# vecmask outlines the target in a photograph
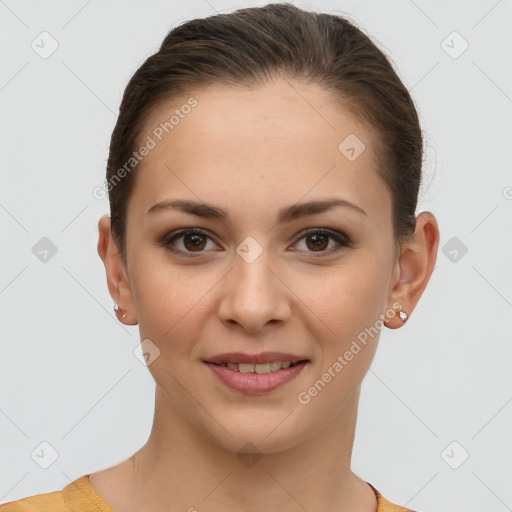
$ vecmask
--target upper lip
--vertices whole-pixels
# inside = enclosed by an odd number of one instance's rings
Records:
[[[305,357],[281,352],[265,352],[251,355],[237,352],[225,353],[210,357],[203,361],[218,364],[227,363],[263,364],[277,361],[284,362],[289,361],[293,363],[304,360],[309,360]]]

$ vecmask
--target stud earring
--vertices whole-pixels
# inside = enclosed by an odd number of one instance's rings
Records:
[[[408,314],[404,311],[399,311],[399,316],[403,323],[405,323],[406,322],[408,318]]]
[[[116,314],[117,314],[117,313],[119,309],[119,308],[117,304],[114,304],[113,309]],[[125,312],[122,316],[123,320],[124,319],[126,318],[126,314]]]

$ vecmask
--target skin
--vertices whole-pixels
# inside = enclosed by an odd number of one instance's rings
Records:
[[[410,317],[434,270],[439,240],[438,222],[429,211],[417,216],[414,236],[397,253],[391,221],[391,195],[375,169],[372,139],[363,125],[334,105],[323,88],[294,81],[278,79],[258,88],[229,88],[216,84],[193,95],[199,104],[145,157],[136,171],[136,185],[128,203],[126,265],[112,238],[108,214],[99,219],[98,252],[105,265],[109,292],[119,308],[118,318],[127,325],[139,325],[141,340],[149,339],[161,352],[148,367],[156,382],[155,413],[152,431],[145,445],[126,461],[90,475],[90,483],[117,512],[190,510],[226,511],[311,510],[374,512],[378,506],[375,495],[363,479],[353,473],[350,466],[361,383],[373,360],[379,338],[376,334],[330,382],[305,405],[298,402],[298,393],[307,390],[351,345],[361,331],[371,326],[398,301]],[[296,378],[276,390],[257,396],[229,390],[217,379],[201,360],[225,352],[238,351],[252,354],[276,350],[300,355],[311,360]],[[335,196],[360,206],[367,215],[342,207],[279,224],[276,212],[287,205]],[[164,199],[191,199],[215,205],[230,213],[227,221],[199,217],[176,210],[146,215],[148,208]],[[173,253],[159,242],[170,232],[194,226],[208,231],[199,251],[182,237],[173,243],[176,248],[200,255],[193,259]],[[320,249],[303,233],[306,228],[326,228],[346,234],[354,245],[341,247],[330,237]],[[147,121],[144,137],[188,100],[188,95],[158,107]],[[337,147],[348,134],[356,134],[367,148],[352,162]],[[248,235],[262,247],[262,254],[249,264],[235,250]],[[251,468],[243,464],[236,455],[250,441],[262,456]],[[392,329],[404,325],[397,315],[384,321]]]

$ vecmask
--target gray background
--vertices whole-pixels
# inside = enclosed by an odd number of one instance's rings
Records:
[[[156,49],[170,28],[188,19],[268,3],[254,1],[230,2],[222,0],[168,1],[73,0],[68,2],[0,0],[0,75],[1,161],[0,216],[2,239],[0,287],[1,333],[0,368],[0,503],[61,488],[77,477],[123,461],[145,443],[152,423],[154,383],[149,371],[132,352],[139,340],[137,327],[125,327],[115,319],[102,263],[96,252],[98,218],[109,210],[107,199],[97,200],[91,191],[103,183],[109,140],[124,87],[135,70]],[[383,329],[377,354],[363,386],[353,459],[353,471],[376,486],[389,500],[423,512],[475,510],[498,511],[512,510],[512,377],[512,314],[512,178],[509,155],[512,133],[512,0],[451,1],[389,0],[293,2],[301,7],[348,15],[389,55],[417,104],[426,138],[425,181],[417,211],[431,210],[440,222],[441,238],[437,264],[428,287],[406,326],[396,331]],[[51,50],[52,38],[59,46],[47,59],[39,54]],[[49,245],[48,238],[58,252],[40,253]]]

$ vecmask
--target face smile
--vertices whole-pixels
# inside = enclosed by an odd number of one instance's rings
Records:
[[[371,138],[363,126],[334,105],[322,88],[296,84],[301,96],[284,81],[276,81],[258,89],[231,89],[218,86],[194,95],[198,105],[140,162],[127,210],[126,239],[128,284],[121,290],[128,308],[135,310],[142,339],[150,339],[161,351],[149,368],[156,382],[161,404],[165,401],[169,416],[177,415],[222,446],[235,451],[249,439],[263,450],[296,444],[339,417],[342,403],[357,390],[374,357],[378,336],[374,336],[317,398],[306,406],[296,399],[345,353],[362,330],[371,326],[390,305],[390,292],[398,274],[392,223],[390,192],[376,172]],[[348,159],[339,149],[340,142],[352,134],[364,141],[365,149],[355,160]],[[144,125],[148,133],[166,117],[174,102],[155,110]]]

